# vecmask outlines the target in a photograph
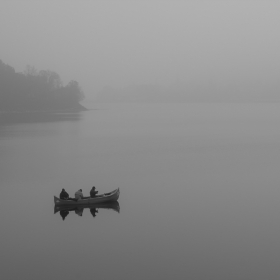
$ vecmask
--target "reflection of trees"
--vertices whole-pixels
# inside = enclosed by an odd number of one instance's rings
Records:
[[[23,73],[16,73],[14,68],[4,63],[0,59],[0,110],[9,111],[11,110],[16,111],[29,111],[52,110],[58,110],[70,108],[74,108],[84,97],[83,92],[77,81],[71,81],[64,87],[59,75],[55,72],[48,70],[42,70],[38,72],[34,67],[28,65]]]

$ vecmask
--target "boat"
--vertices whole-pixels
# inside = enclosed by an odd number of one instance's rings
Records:
[[[79,209],[111,209],[119,213],[120,211],[120,207],[118,201],[111,201],[107,202],[101,202],[97,204],[79,205],[55,205],[54,208],[54,214],[55,214],[60,211],[75,211]]]
[[[116,201],[118,200],[120,193],[120,192],[119,188],[111,192],[102,194],[103,195],[99,195],[93,198],[86,198],[77,200],[64,200],[54,196],[54,202],[56,206],[67,205],[75,206],[76,205],[89,205],[102,203]]]

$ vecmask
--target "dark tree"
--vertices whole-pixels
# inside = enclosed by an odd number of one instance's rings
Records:
[[[85,109],[79,103],[84,97],[83,92],[77,81],[70,81],[64,88],[60,77],[56,72],[48,70],[42,70],[38,72],[33,66],[28,65],[23,73],[16,73],[14,68],[4,63],[0,59],[0,111],[35,111],[58,110],[73,109],[75,108],[79,110]]]

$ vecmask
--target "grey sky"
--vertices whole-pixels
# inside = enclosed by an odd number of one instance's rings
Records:
[[[152,1],[115,0],[110,1],[36,0],[0,0],[0,59],[12,66],[18,71],[23,71],[28,63],[39,70],[48,69],[57,72],[65,84],[74,79],[79,82],[89,98],[105,86],[119,87],[134,84],[153,84],[166,85],[191,81],[207,81],[217,83],[226,83],[245,80],[262,80],[277,84],[279,79],[280,45],[280,20],[279,16],[280,1],[235,0],[175,1]]]

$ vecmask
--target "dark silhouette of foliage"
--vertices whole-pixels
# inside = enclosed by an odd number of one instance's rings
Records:
[[[84,98],[83,92],[77,81],[71,81],[65,86],[63,86],[60,76],[55,72],[48,70],[42,70],[38,72],[34,67],[28,65],[23,73],[17,73],[14,68],[6,64],[0,60],[0,111],[44,111],[75,110],[81,110],[86,109],[78,103]]]

